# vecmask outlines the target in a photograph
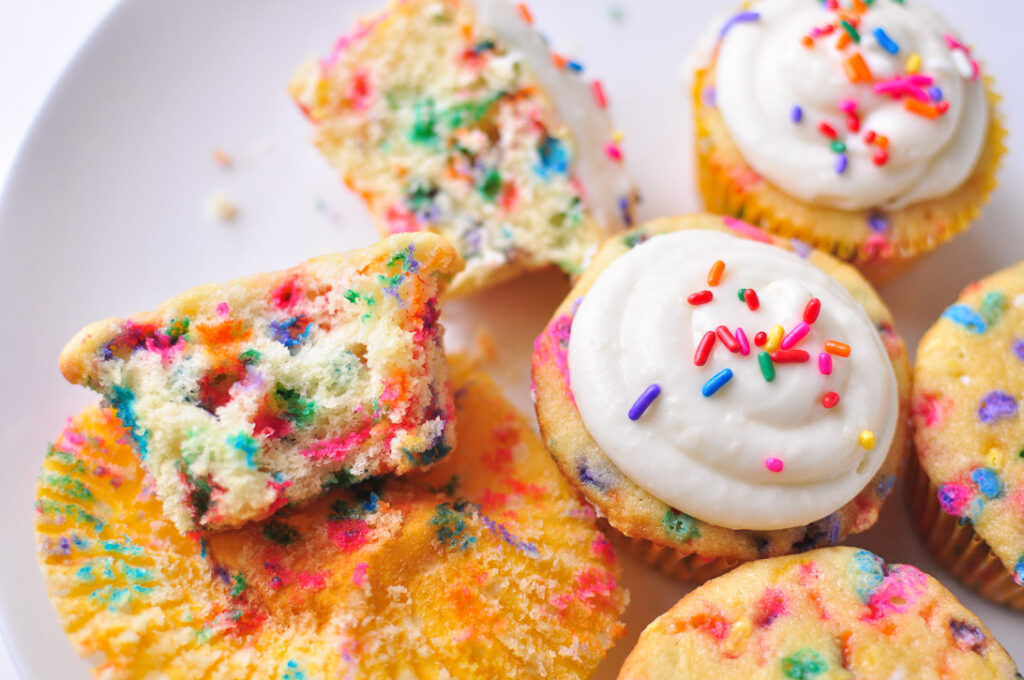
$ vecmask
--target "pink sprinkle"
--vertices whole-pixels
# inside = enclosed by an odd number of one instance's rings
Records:
[[[855,112],[857,108],[857,101],[850,99],[845,99],[840,102],[840,110],[846,113],[851,114]]]
[[[782,460],[774,457],[767,457],[764,462],[767,469],[771,472],[778,473],[782,471],[784,467],[784,464]]]
[[[833,363],[831,355],[826,352],[819,353],[818,362],[819,372],[824,375],[831,375],[833,368]]]
[[[902,78],[896,76],[894,78],[877,82],[873,86],[873,91],[877,94],[891,94],[895,96],[902,95],[906,86]]]
[[[360,562],[355,565],[352,580],[357,587],[362,587],[366,585],[367,579],[368,563]]]
[[[596,80],[592,82],[591,87],[593,96],[599,108],[604,109],[607,107],[607,99],[600,80]]]
[[[913,74],[906,77],[910,84],[921,87],[926,87],[932,85],[935,80],[930,76],[922,74]]]
[[[741,355],[745,356],[749,355],[750,347],[748,339],[745,333],[741,327],[737,327],[734,335],[736,340],[739,345]]]
[[[613,143],[609,143],[604,148],[606,155],[614,161],[617,162],[622,162],[622,154],[621,150],[617,144]]]
[[[966,51],[968,48],[962,43],[955,38],[951,33],[946,33],[944,37],[950,50],[959,49]]]
[[[930,98],[926,92],[921,88],[912,84],[907,84],[905,87],[906,94],[917,100],[925,103],[930,102]]]
[[[772,238],[760,229],[752,225],[735,218],[727,216],[722,216],[723,223],[734,231],[753,240],[769,244],[773,243]]]
[[[230,313],[230,309],[229,305],[225,302],[220,302],[216,307],[216,312],[221,316],[228,316]]]
[[[806,321],[801,321],[784,337],[781,343],[781,347],[784,351],[792,348],[800,342],[810,331],[810,326]]]

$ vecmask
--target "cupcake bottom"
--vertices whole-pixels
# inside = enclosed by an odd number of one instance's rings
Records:
[[[733,558],[729,559],[720,557],[710,558],[694,553],[686,553],[645,539],[628,537],[615,529],[603,519],[599,525],[611,539],[616,548],[623,550],[643,562],[646,566],[657,569],[667,576],[682,581],[699,584],[727,573],[746,561]]]
[[[938,501],[938,488],[921,468],[916,455],[910,457],[906,479],[908,492],[907,499],[917,529],[930,553],[962,583],[993,602],[1024,611],[1024,587],[1016,584],[1011,573],[969,523],[961,523],[959,519],[944,512]]]

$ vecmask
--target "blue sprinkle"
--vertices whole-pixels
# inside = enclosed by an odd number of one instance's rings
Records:
[[[879,233],[884,233],[889,230],[891,225],[886,217],[879,213],[872,213],[867,220],[869,228],[874,232]]]
[[[629,200],[626,196],[623,196],[618,199],[618,207],[623,220],[626,226],[631,226],[633,223],[632,213]]]
[[[802,108],[798,105],[794,105],[791,111],[790,117],[793,123],[800,123],[803,117],[803,113]]]
[[[628,412],[628,418],[634,421],[638,420],[661,393],[661,389],[657,382],[648,386],[640,396],[636,400]]]
[[[1019,339],[1015,339],[1013,343],[1013,350],[1019,360],[1024,361],[1024,340]]]
[[[726,368],[714,375],[706,382],[702,388],[702,393],[704,397],[711,397],[733,378],[733,370]]]
[[[1018,561],[1015,566],[1014,573],[1014,581],[1019,585],[1024,585],[1024,555]]]
[[[1002,494],[1002,485],[996,472],[989,468],[977,468],[971,472],[971,478],[977,485],[981,493],[989,498],[999,498]]]
[[[298,346],[304,341],[311,331],[313,324],[301,317],[293,317],[284,321],[272,321],[270,324],[272,334],[274,339],[286,347],[290,348]],[[306,324],[300,332],[293,334],[291,329],[304,320]]]
[[[987,330],[987,324],[983,317],[965,304],[956,304],[949,307],[943,312],[942,317],[946,318],[972,332],[980,334]]]
[[[723,26],[719,33],[719,37],[720,39],[724,38],[729,31],[738,23],[758,21],[761,15],[757,12],[741,12],[730,18]]]
[[[571,60],[566,63],[566,67],[571,70],[579,73],[583,71],[583,65],[575,60]]]
[[[880,46],[891,54],[897,54],[899,51],[899,47],[886,33],[880,26],[874,30],[874,35]]]
[[[570,162],[570,154],[565,144],[555,137],[547,136],[538,147],[539,162],[534,167],[534,171],[545,180],[553,174],[567,174]]]
[[[848,159],[846,154],[838,154],[835,164],[835,172],[838,174],[842,174],[846,171],[848,163]]]
[[[932,86],[928,91],[929,96],[933,102],[940,102],[943,98],[943,93],[941,89],[937,86]]]

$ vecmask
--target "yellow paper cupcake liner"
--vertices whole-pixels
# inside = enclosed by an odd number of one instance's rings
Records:
[[[898,210],[866,210],[850,211],[812,205],[791,197],[762,178],[745,161],[729,135],[724,119],[717,108],[705,100],[705,93],[714,92],[713,64],[697,71],[693,89],[695,140],[699,188],[709,211],[735,216],[784,237],[795,238],[856,266],[876,286],[894,278],[920,257],[967,229],[997,185],[996,174],[1006,148],[1004,140],[1007,134],[997,109],[1000,98],[994,91],[991,78],[984,79],[991,117],[984,149],[974,170],[962,186],[948,195],[914,204]]]
[[[908,502],[917,530],[931,554],[961,582],[991,601],[1024,611],[1024,588],[1014,582],[1013,575],[969,523],[961,523],[959,519],[944,512],[938,500],[938,488],[922,469],[916,456],[912,456],[907,474]]]

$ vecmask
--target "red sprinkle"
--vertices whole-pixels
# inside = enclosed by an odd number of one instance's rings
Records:
[[[809,355],[807,351],[790,349],[788,350],[778,350],[769,354],[772,361],[776,363],[801,363],[809,360]]]
[[[949,101],[942,101],[935,104],[935,108],[940,115],[946,113],[949,107]]]
[[[687,297],[687,302],[692,305],[696,306],[705,304],[712,301],[713,297],[713,293],[707,289],[693,294]]]
[[[707,281],[708,285],[713,287],[718,285],[720,282],[725,269],[725,262],[718,260],[712,264],[707,277]]]
[[[876,135],[875,131],[869,130],[863,137],[865,144],[871,144],[875,141]]]
[[[835,392],[829,392],[823,396],[822,401],[823,406],[827,409],[830,409],[834,407],[839,403],[840,399],[839,395]]]
[[[818,298],[812,298],[807,304],[803,312],[803,320],[809,324],[813,324],[817,319],[820,313],[821,303]]]
[[[860,121],[859,117],[855,114],[851,114],[847,116],[846,122],[848,130],[853,133],[857,133],[860,128]]]
[[[755,334],[754,339],[755,346],[760,347],[764,346],[767,341],[767,335],[764,331],[760,331]]]
[[[759,298],[754,290],[749,288],[744,291],[744,299],[748,307],[752,311],[756,311],[759,307]]]
[[[837,133],[835,129],[830,125],[826,122],[822,121],[818,126],[819,131],[828,138],[832,139],[836,139]]]
[[[879,166],[884,165],[888,161],[889,157],[887,152],[883,149],[878,149],[873,156],[873,161],[875,165]]]
[[[716,328],[717,336],[728,349],[731,352],[736,353],[740,352],[740,345],[735,338],[731,331],[725,325],[721,325]]]
[[[600,80],[594,80],[591,85],[592,93],[597,104],[601,109],[605,109],[608,103]]]
[[[700,366],[705,365],[710,355],[716,340],[716,335],[714,331],[709,331],[704,334],[696,349],[694,360],[695,365]]]

